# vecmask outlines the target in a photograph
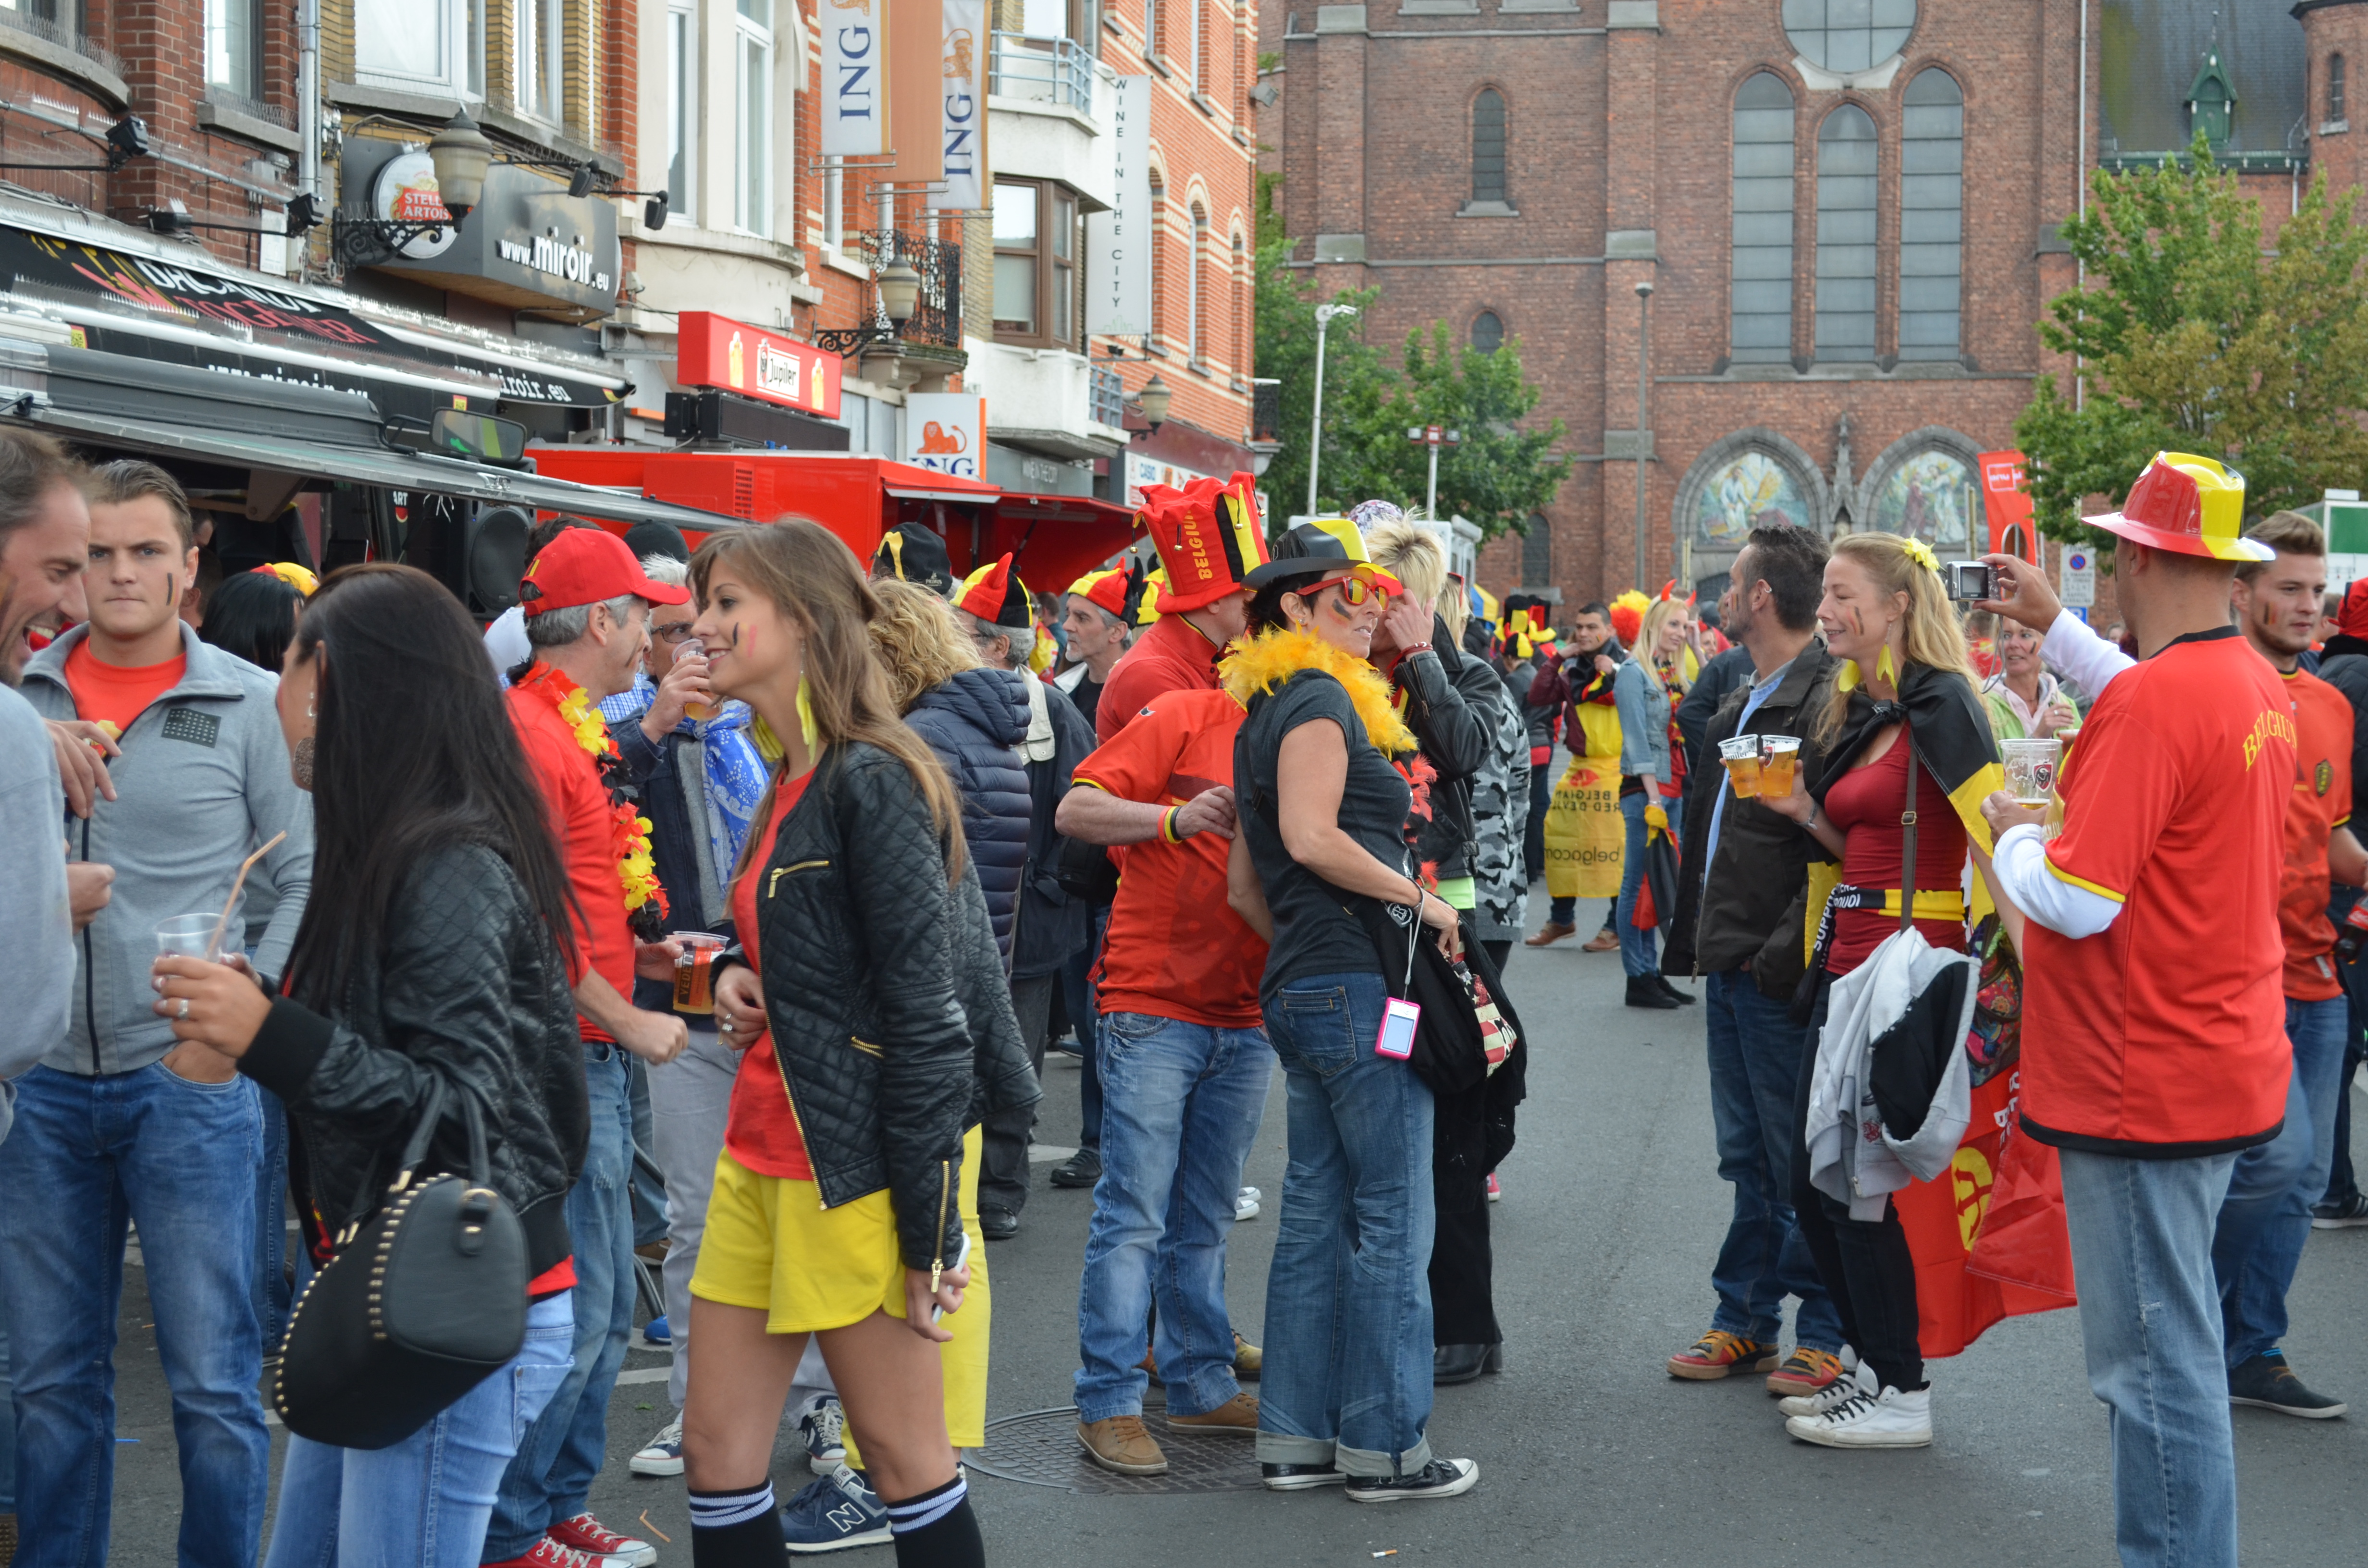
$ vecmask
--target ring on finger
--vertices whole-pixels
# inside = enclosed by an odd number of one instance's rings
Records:
[[[175,1016],[176,1019],[186,1020],[189,1014],[189,1000],[184,997],[176,999],[176,1010]]]

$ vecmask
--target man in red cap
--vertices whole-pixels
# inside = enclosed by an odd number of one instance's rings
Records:
[[[1983,808],[1996,835],[1995,878],[2026,973],[2020,1113],[2022,1131],[2058,1149],[2091,1388],[2110,1408],[2118,1538],[2123,1563],[2237,1564],[2237,1503],[2222,1310],[2213,1263],[2214,1230],[2240,1153],[2280,1134],[2291,1076],[2279,912],[2288,800],[2297,782],[2297,727],[2277,674],[2229,621],[2237,563],[2272,559],[2270,548],[2241,537],[2243,480],[2210,459],[2164,452],[2137,479],[2121,511],[2085,520],[2117,536],[2114,579],[2140,657],[2099,696],[2059,783],[2065,818],[2059,837],[2044,838],[2044,814],[1994,793]],[[2032,624],[2049,622],[2017,597],[2029,566],[1993,556],[2003,597],[1978,606]]]
[[[533,660],[507,693],[515,727],[535,776],[569,880],[575,912],[574,994],[583,1039],[591,1130],[583,1168],[565,1205],[574,1256],[534,1290],[575,1290],[574,1367],[518,1447],[494,1505],[481,1561],[508,1568],[588,1568],[600,1558],[646,1564],[656,1561],[653,1546],[606,1528],[586,1509],[586,1492],[606,1459],[606,1415],[627,1341],[633,1301],[631,1116],[623,1051],[655,1066],[671,1061],[687,1044],[686,1024],[672,1013],[640,1010],[628,1002],[636,973],[670,977],[677,949],[666,942],[637,943],[631,911],[660,912],[645,836],[621,858],[617,809],[601,759],[616,753],[596,704],[631,687],[648,640],[651,606],[685,604],[689,589],[652,581],[621,540],[598,527],[562,530],[529,562],[519,589]]]
[[[1250,592],[1243,579],[1269,558],[1254,499],[1254,477],[1238,472],[1223,484],[1212,478],[1197,479],[1182,490],[1146,485],[1140,517],[1152,538],[1168,578],[1154,604],[1161,618],[1116,662],[1103,687],[1096,718],[1097,738],[1105,744],[1116,736],[1152,698],[1175,690],[1218,688],[1216,665],[1227,644],[1245,631]]]

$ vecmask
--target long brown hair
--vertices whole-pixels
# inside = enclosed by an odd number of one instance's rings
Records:
[[[787,516],[772,525],[712,533],[692,557],[690,575],[698,602],[706,604],[712,576],[719,566],[728,567],[752,590],[764,596],[801,630],[805,692],[819,742],[825,746],[861,741],[894,756],[910,774],[945,845],[950,881],[961,876],[966,858],[959,797],[941,763],[922,739],[901,722],[886,675],[873,653],[869,630],[881,607],[856,558],[846,543],[816,522]],[[751,832],[734,875],[746,869],[763,835]]]
[[[1904,622],[1906,662],[1959,677],[1977,691],[1978,686],[1962,625],[1937,571],[1923,564],[1901,536],[1877,532],[1848,535],[1833,541],[1831,558],[1850,558],[1865,571],[1884,596],[1906,591],[1909,600]],[[1839,682],[1814,731],[1821,744],[1838,738],[1849,705],[1849,692]]]

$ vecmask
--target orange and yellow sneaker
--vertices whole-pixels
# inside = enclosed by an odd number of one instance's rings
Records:
[[[1846,1369],[1841,1358],[1833,1352],[1798,1346],[1767,1378],[1767,1390],[1772,1397],[1814,1395],[1843,1375]]]
[[[1777,1347],[1713,1328],[1686,1349],[1672,1356],[1666,1364],[1670,1376],[1691,1381],[1722,1380],[1736,1369],[1757,1372],[1771,1372],[1778,1367]]]

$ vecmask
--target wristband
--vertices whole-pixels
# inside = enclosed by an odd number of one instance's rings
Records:
[[[1402,647],[1399,651],[1401,658],[1407,658],[1421,653],[1429,653],[1434,651],[1431,643],[1427,642]]]
[[[1182,807],[1172,806],[1163,814],[1159,830],[1160,835],[1167,843],[1180,844],[1181,836],[1176,830],[1177,821]]]

